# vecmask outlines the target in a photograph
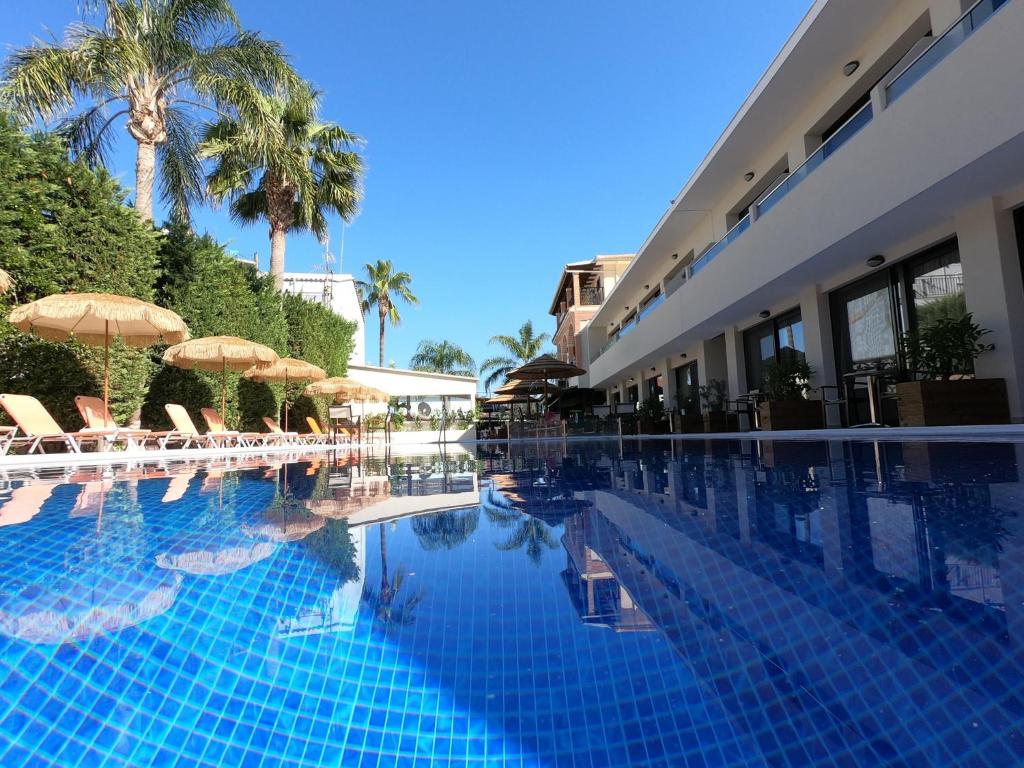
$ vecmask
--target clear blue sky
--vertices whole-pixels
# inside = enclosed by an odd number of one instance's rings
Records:
[[[451,339],[480,360],[495,352],[487,343],[492,334],[514,332],[526,318],[550,333],[555,320],[546,314],[562,264],[602,253],[631,252],[638,248],[811,4],[811,0],[734,0],[728,3],[675,0],[507,0],[503,2],[476,0],[235,0],[244,25],[284,43],[302,74],[325,91],[324,116],[366,137],[366,204],[345,234],[343,271],[360,274],[364,263],[385,257],[412,274],[421,307],[403,309],[404,324],[388,333],[387,358],[405,367],[420,338]],[[4,1],[19,11],[5,15],[2,43],[9,47],[26,44],[32,36],[61,31],[76,16],[77,0]],[[202,210],[196,223],[244,255],[260,252],[265,267],[269,258],[265,227],[240,229],[222,212]],[[310,270],[322,251],[312,237],[289,237],[287,269]],[[124,135],[113,168],[127,186],[133,185],[133,143]],[[376,362],[376,326],[367,327],[368,361]],[[334,251],[340,249],[340,222],[332,230]]]

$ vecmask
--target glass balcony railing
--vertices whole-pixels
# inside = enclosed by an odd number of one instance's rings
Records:
[[[691,277],[699,272],[733,242],[739,238],[750,227],[750,217],[749,214],[741,219],[724,237],[709,249],[698,259],[694,263],[691,268]]]
[[[951,27],[928,47],[895,78],[886,88],[887,102],[892,103],[908,91],[927,73],[957,48],[996,12],[1002,7],[1008,4],[1011,0],[980,0]]]
[[[763,216],[782,199],[873,119],[873,110],[870,102],[867,103],[845,123],[802,164],[758,203],[758,213]]]
[[[636,322],[638,323],[642,320],[647,317],[659,306],[664,302],[665,297],[664,293],[659,295],[642,307],[640,311]]]

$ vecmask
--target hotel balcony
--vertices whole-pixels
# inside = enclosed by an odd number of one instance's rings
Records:
[[[681,350],[684,345],[709,338],[777,303],[788,301],[805,286],[818,284],[858,265],[877,250],[879,242],[895,243],[948,221],[957,209],[1019,183],[1024,166],[1024,100],[1019,96],[1024,70],[1020,41],[1024,39],[1024,0],[981,0],[955,25],[876,85],[869,100],[809,158],[766,194],[722,238],[664,284],[656,307],[640,311],[616,337],[605,341],[606,322],[591,328],[590,348],[597,351],[590,364],[590,386],[606,386],[624,375]],[[639,282],[653,285],[670,274],[671,263],[666,263],[660,276],[651,274],[651,264],[662,257],[652,250],[639,256],[634,274],[626,273],[610,299],[640,291]]]

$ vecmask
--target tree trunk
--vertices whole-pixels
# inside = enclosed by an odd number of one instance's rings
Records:
[[[381,571],[380,602],[385,605],[389,605],[392,597],[392,591],[388,576],[387,557],[387,541],[385,523],[379,523],[380,543]]]
[[[283,290],[283,276],[285,264],[286,234],[286,230],[280,227],[272,226],[270,234],[271,247],[270,266],[270,274],[273,278],[275,290],[279,292]]]
[[[153,222],[153,192],[155,180],[156,150],[156,143],[151,141],[138,141],[137,146],[136,171],[136,185],[135,208],[139,215],[146,221]]]
[[[380,309],[379,342],[379,365],[381,368],[385,367],[385,329],[386,313],[384,309]]]

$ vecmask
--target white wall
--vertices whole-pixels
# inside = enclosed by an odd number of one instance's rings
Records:
[[[333,312],[343,318],[357,323],[357,328],[354,334],[354,347],[349,359],[349,364],[362,365],[365,361],[365,336],[364,321],[360,306],[353,276],[346,274],[306,273],[286,272],[283,276],[283,289],[286,293],[300,295],[307,299],[327,304]]]

